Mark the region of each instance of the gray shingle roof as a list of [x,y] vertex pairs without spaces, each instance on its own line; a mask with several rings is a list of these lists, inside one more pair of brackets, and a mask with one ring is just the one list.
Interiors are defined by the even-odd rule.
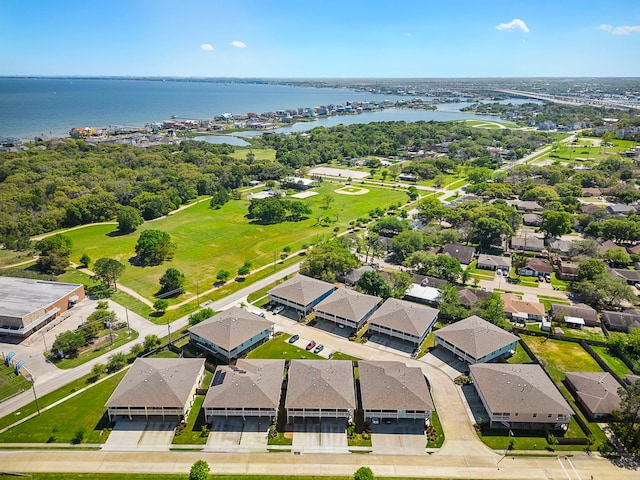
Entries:
[[445,244],[443,248],[442,254],[450,256],[459,260],[463,264],[469,264],[472,260],[475,253],[475,249],[474,247],[458,244]]
[[434,408],[423,372],[419,367],[409,367],[403,363],[392,361],[360,361],[358,364],[360,389],[362,401],[362,408],[366,410],[405,410],[432,411]]
[[569,306],[570,305],[551,304],[551,311],[553,318],[557,321],[564,320],[564,317],[569,316],[583,318],[587,324],[594,324],[598,323],[597,312],[591,307],[585,304],[580,304]]
[[313,409],[355,409],[356,405],[352,362],[344,360],[292,360],[289,369],[285,408],[300,409],[304,408]]
[[617,391],[621,386],[609,372],[566,372],[565,377],[567,382],[572,385],[576,393],[583,403],[592,414],[611,414],[612,410],[620,408],[620,398]]
[[339,288],[315,307],[316,313],[323,313],[332,316],[337,316],[358,322],[361,319],[368,313],[381,301],[380,297],[364,294],[356,291]]
[[284,370],[284,360],[239,359],[235,366],[217,366],[213,381],[202,406],[212,408],[255,408],[278,409]]
[[271,289],[269,293],[296,303],[302,305],[308,305],[326,293],[337,288],[332,284],[299,274],[291,279]]
[[511,268],[511,257],[503,257],[492,255],[484,254],[480,254],[478,258],[477,265],[490,265],[496,267],[504,267]]
[[487,364],[483,363],[471,365],[470,370],[473,377],[475,386],[481,393],[492,412],[518,412],[522,414],[543,414],[548,413],[572,415],[573,411],[558,389],[546,374],[540,365],[534,364]]
[[424,333],[434,321],[438,314],[439,310],[429,307],[393,298],[389,298],[384,303],[369,319],[369,324],[375,324],[390,328],[416,336],[421,337]]
[[443,339],[450,343],[474,358],[479,359],[505,346],[518,341],[518,337],[490,323],[478,316],[474,315],[435,331],[435,336]]
[[193,333],[229,351],[265,330],[271,328],[274,323],[238,307],[234,306],[200,323],[189,328],[188,331]]
[[106,403],[106,407],[156,407],[177,408],[184,407],[204,365],[204,359],[166,358],[137,358],[121,382]]

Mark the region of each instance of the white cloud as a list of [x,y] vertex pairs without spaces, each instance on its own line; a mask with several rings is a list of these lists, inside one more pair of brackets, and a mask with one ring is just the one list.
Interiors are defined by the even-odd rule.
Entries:
[[409,37],[413,36],[412,35],[412,33],[410,32],[406,32],[405,35]]
[[211,44],[207,43],[205,43],[200,45],[200,49],[204,51],[213,51],[214,49],[214,48]]
[[640,25],[630,26],[617,26],[615,27],[609,24],[601,24],[598,29],[610,32],[614,35],[627,35],[631,33],[638,32],[640,33]]
[[230,44],[235,47],[238,48],[245,48],[246,46],[246,44],[244,42],[236,40],[235,40],[230,43]]
[[511,31],[516,30],[520,30],[526,33],[530,31],[525,22],[520,19],[515,18],[511,22],[505,23],[501,23],[495,27],[499,30],[506,30]]

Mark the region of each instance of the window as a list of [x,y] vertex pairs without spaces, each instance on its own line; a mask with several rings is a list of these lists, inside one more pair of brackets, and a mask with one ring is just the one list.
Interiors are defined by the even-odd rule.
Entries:
[[547,417],[548,418],[552,418],[552,414],[548,414]]
[[537,413],[533,413],[532,417],[533,415],[533,418],[535,418],[537,417]]
[[515,414],[516,417],[520,415],[519,414],[517,411]]

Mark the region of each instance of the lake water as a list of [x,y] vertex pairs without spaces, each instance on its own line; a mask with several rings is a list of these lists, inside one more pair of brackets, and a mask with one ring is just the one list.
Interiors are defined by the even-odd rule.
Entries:
[[[37,135],[64,136],[74,127],[142,126],[151,122],[165,120],[175,116],[181,119],[206,119],[225,112],[233,113],[262,112],[332,104],[343,104],[349,101],[375,101],[407,99],[399,96],[376,94],[348,89],[300,87],[276,85],[225,82],[101,79],[6,78],[0,78],[0,137],[15,137],[30,139]],[[439,105],[438,111],[394,109],[318,119],[309,123],[299,123],[277,130],[284,132],[304,131],[317,126],[331,127],[335,125],[400,120],[411,122],[420,120],[439,121],[469,119],[487,120],[491,117],[460,113],[457,109],[469,103],[457,104]]]

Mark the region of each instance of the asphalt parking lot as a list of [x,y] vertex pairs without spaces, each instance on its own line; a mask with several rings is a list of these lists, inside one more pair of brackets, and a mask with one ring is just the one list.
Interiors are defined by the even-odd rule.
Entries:
[[371,425],[372,433],[372,452],[380,454],[403,454],[408,455],[425,454],[427,441],[424,431],[424,420],[401,419],[399,420],[387,420],[381,419],[379,425]]
[[346,419],[322,419],[322,423],[317,419],[307,419],[303,422],[299,417],[293,425],[294,431],[292,445],[292,451],[299,451],[305,453],[348,453],[348,443],[346,433]]

